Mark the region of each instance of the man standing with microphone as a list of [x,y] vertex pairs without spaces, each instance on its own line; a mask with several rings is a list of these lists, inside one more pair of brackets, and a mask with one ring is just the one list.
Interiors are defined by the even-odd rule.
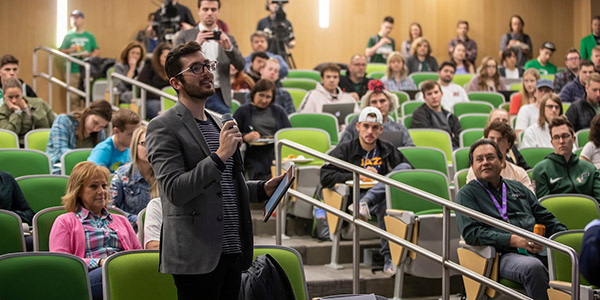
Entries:
[[178,101],[174,107],[152,120],[148,126],[146,141],[149,160],[156,176],[160,191],[163,211],[159,272],[172,274],[177,287],[179,299],[237,299],[240,287],[241,272],[251,265],[253,253],[253,235],[249,201],[264,201],[273,193],[283,176],[276,177],[268,181],[246,182],[243,176],[243,166],[238,149],[243,137],[233,120],[220,122],[205,111],[206,99],[215,93],[213,72],[218,62],[208,60],[201,51],[201,47],[196,41],[177,46],[169,52],[165,65],[170,84],[177,91]]

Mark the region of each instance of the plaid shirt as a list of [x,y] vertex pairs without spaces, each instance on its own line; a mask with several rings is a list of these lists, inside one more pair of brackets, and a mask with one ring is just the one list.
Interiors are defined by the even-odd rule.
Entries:
[[[48,144],[47,143],[46,151],[50,158],[52,166],[52,173],[55,173],[60,170],[60,159],[63,154],[68,151],[76,148],[76,129],[78,124],[78,120],[73,120],[69,115],[63,114],[59,114],[53,122],[49,135]],[[103,129],[99,133],[99,140],[102,141],[105,139],[105,133]]]
[[407,76],[404,80],[400,80],[399,84],[393,77],[389,79],[385,76],[384,75],[381,79],[385,86],[388,91],[394,92],[406,90],[416,90],[417,88],[412,78],[408,77]]
[[554,80],[553,84],[554,86],[554,92],[558,94],[559,94],[564,86],[568,83],[572,81],[576,78],[577,74],[573,74],[571,71],[567,70],[564,71],[556,74]]
[[84,229],[86,242],[85,253],[85,258],[91,258],[88,264],[88,269],[91,270],[99,267],[99,260],[117,252],[124,250],[124,248],[120,241],[116,232],[107,226],[114,221],[106,209],[102,209],[100,218],[83,207],[75,214],[82,223]]

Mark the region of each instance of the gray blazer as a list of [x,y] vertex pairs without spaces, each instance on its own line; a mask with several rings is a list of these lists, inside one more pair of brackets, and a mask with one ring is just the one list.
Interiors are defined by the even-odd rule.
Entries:
[[[219,77],[221,93],[225,103],[228,107],[231,107],[232,99],[230,75],[230,69],[229,65],[233,64],[237,70],[242,71],[244,70],[245,62],[244,58],[239,50],[235,38],[231,35],[227,34],[234,48],[230,52],[226,51],[221,47],[219,47],[219,53],[217,59],[218,63],[217,66],[217,70]],[[175,46],[195,40],[199,30],[197,26],[194,28],[179,32],[179,33],[175,41]]]
[[[175,106],[152,120],[148,125],[146,141],[149,161],[155,173],[160,192],[163,212],[163,221],[161,235],[160,260],[159,271],[163,273],[180,274],[205,274],[215,270],[221,254],[223,229],[223,210],[221,192],[221,184],[222,173],[210,156],[211,152],[192,114],[182,102],[178,101]],[[251,265],[253,250],[253,232],[249,205],[249,201],[265,201],[264,182],[250,182],[246,183],[241,171],[242,167],[241,158],[237,154],[234,170],[234,183],[236,187],[240,216],[240,234],[242,249],[242,266],[244,270]]]

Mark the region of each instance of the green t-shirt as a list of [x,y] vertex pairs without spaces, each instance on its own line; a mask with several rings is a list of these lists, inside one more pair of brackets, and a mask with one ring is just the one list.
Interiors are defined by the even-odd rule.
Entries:
[[[376,50],[375,54],[371,57],[369,62],[372,63],[386,63],[387,57],[391,52],[395,51],[395,40],[389,37],[387,38],[390,39],[391,43],[388,43],[382,46]],[[381,36],[377,35],[370,37],[368,43],[367,48],[369,48],[375,45],[381,38]]]
[[[98,48],[96,41],[93,35],[85,30],[83,33],[76,33],[73,29],[66,34],[62,43],[59,49],[69,49],[73,45],[80,46],[82,49],[72,54],[71,55],[77,58],[82,58],[76,54],[77,52],[86,51],[90,53]],[[79,65],[72,62],[71,67],[71,73],[79,73]]]
[[535,59],[528,61],[525,65],[525,69],[534,68],[541,72],[539,73],[542,75],[549,75],[557,73],[557,67],[548,61],[545,66],[542,66],[537,59]]

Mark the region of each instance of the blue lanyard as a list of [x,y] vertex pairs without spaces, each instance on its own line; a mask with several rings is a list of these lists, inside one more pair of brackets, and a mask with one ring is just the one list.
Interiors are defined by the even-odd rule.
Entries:
[[497,200],[490,191],[490,190],[485,187],[480,181],[476,179],[477,182],[486,190],[490,197],[493,201],[498,211],[503,219],[508,222],[507,211],[507,200],[506,185],[504,181],[502,184],[502,205],[501,207]]

